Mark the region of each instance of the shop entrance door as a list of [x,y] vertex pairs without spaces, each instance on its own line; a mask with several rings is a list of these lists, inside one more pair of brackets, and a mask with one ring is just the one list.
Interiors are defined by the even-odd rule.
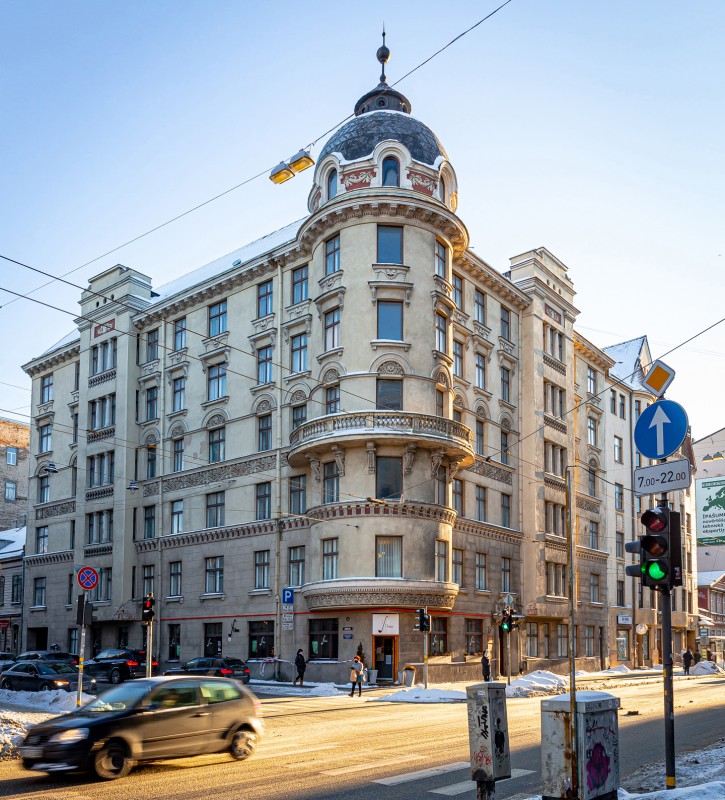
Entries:
[[374,667],[378,672],[377,681],[394,681],[397,656],[396,649],[396,641],[397,637],[391,636],[376,636],[374,639]]

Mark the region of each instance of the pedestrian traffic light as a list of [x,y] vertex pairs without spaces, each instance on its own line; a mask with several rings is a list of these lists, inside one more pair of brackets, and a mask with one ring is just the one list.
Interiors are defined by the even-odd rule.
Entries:
[[430,615],[426,613],[425,609],[422,608],[417,610],[418,616],[418,629],[422,632],[429,632],[431,628]]
[[510,609],[505,609],[503,613],[502,620],[500,625],[501,631],[505,633],[509,633],[512,629],[513,624],[512,613]]
[[155,600],[152,594],[144,596],[142,610],[142,621],[145,623],[149,623],[153,621],[155,617],[155,610],[154,612]]
[[672,585],[671,544],[670,538],[671,518],[672,513],[668,507],[662,506],[645,511],[640,519],[648,533],[640,538],[641,570],[643,585],[653,588],[662,587],[668,588]]

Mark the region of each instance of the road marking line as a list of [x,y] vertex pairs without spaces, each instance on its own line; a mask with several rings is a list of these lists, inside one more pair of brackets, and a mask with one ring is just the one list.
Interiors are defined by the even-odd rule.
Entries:
[[[465,781],[457,784],[454,784],[429,791],[429,792],[446,796],[455,796],[476,789],[476,781]],[[512,769],[510,778],[497,781],[497,784],[529,774],[533,774],[533,770],[516,769]],[[531,795],[522,795],[522,797],[528,797]]]
[[457,762],[433,768],[403,774],[383,779],[372,781],[376,783],[389,786],[434,776],[470,767],[470,763],[467,761],[463,762]]
[[262,752],[259,751],[255,752],[255,761],[260,759],[273,757],[278,758],[281,752],[292,757],[298,754],[322,751],[340,748],[343,745],[325,745],[313,746],[305,748],[295,748],[291,751],[289,743],[279,744],[280,745],[269,747],[265,747]]
[[373,770],[392,765],[416,760],[420,760],[426,756],[423,755],[413,755],[409,756],[403,756],[396,758],[392,758],[381,761],[371,762],[364,764],[360,764],[343,768],[322,771],[321,774],[332,775],[341,775],[349,773]]

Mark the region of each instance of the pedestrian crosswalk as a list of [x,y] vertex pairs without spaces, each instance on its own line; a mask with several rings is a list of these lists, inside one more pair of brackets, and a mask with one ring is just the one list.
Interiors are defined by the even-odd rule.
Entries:
[[[470,763],[466,761],[461,761],[420,770],[408,772],[373,780],[373,783],[389,786],[394,786],[402,784],[431,778],[462,770],[470,770]],[[427,793],[447,797],[455,797],[476,792],[476,782],[471,780],[464,780],[427,790]],[[502,786],[506,781],[533,774],[533,770],[514,768],[511,771],[511,777],[497,782],[497,796],[510,800],[517,800],[530,797],[530,793],[507,797]],[[363,769],[372,767],[370,765],[366,765]]]

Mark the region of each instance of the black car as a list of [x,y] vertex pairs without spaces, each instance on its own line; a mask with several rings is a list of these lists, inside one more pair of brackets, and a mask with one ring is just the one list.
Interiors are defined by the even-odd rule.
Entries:
[[16,661],[16,657],[13,653],[2,651],[0,651],[0,674],[4,670],[13,665]]
[[77,655],[61,651],[51,650],[33,650],[19,654],[16,659],[18,661],[31,661],[58,662],[67,663],[76,666],[79,660]]
[[260,703],[252,693],[236,680],[211,677],[183,677],[144,678],[111,688],[82,708],[31,728],[19,750],[25,768],[50,772],[79,769],[88,769],[102,779],[109,780],[126,776],[135,764],[144,761],[228,751],[233,758],[243,760],[252,754],[263,731]]
[[[84,670],[97,679],[108,681],[114,684],[133,678],[144,677],[146,673],[146,655],[144,651],[127,649],[108,649],[98,653],[95,657],[84,662]],[[155,675],[158,671],[158,661],[152,660],[152,670]]]
[[[0,688],[6,690],[33,691],[58,690],[77,691],[79,671],[72,665],[61,662],[47,662],[40,660],[35,661],[19,661],[4,670],[0,678]],[[84,679],[83,689],[90,693],[95,693],[96,687],[95,678]]]
[[164,675],[200,675],[224,677],[232,677],[248,685],[250,681],[250,670],[246,663],[240,659],[231,657],[223,658],[199,657],[186,662],[182,667],[165,670]]

